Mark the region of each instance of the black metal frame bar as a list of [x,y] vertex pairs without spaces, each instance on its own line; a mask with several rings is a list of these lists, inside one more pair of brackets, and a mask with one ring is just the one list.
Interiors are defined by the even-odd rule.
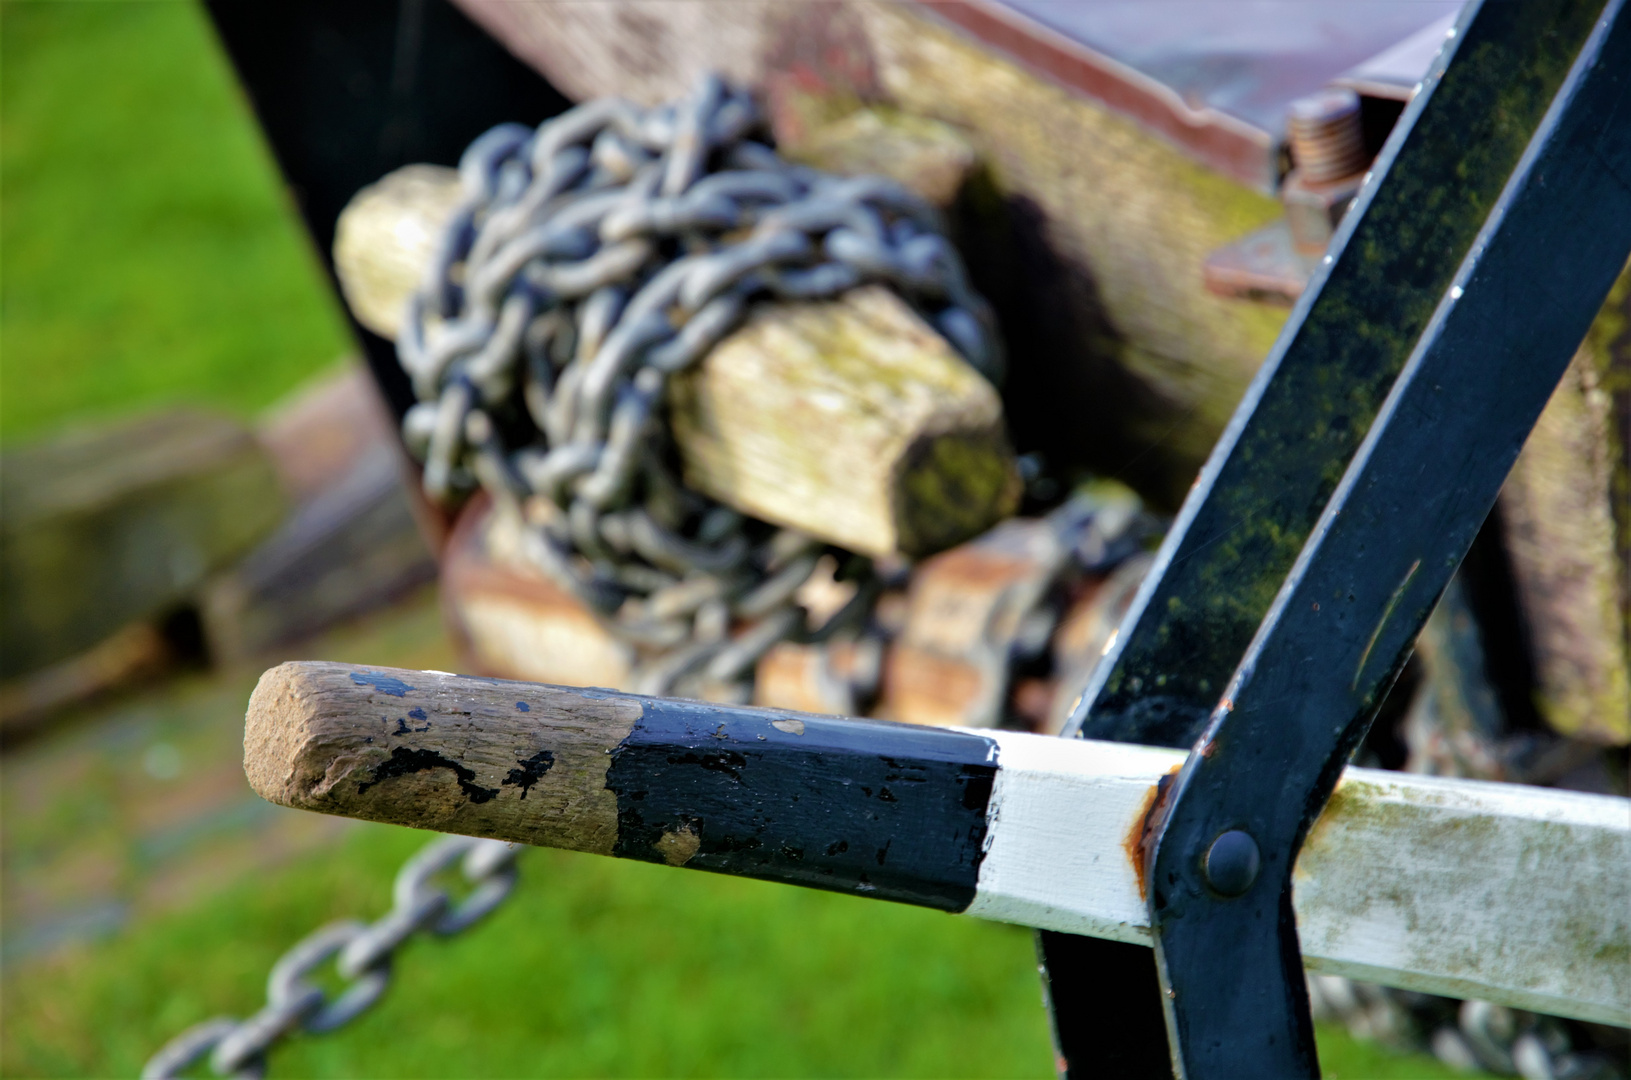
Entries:
[[[1171,1064],[1145,1046],[1130,1049],[1118,1075],[1213,1077],[1318,1075],[1291,900],[1290,875],[1298,847],[1411,650],[1416,635],[1490,509],[1507,472],[1631,247],[1631,121],[1625,103],[1629,20],[1615,1],[1600,21],[1596,4],[1488,4],[1470,9],[1376,167],[1380,180],[1370,185],[1197,485],[1110,659],[1098,670],[1075,720],[1082,735],[1184,745],[1204,722],[1188,762],[1152,819],[1147,867],[1161,994],[1113,1006],[1084,1025],[1058,1012],[1060,988],[1103,976],[1100,961],[1149,976],[1148,962],[1119,945],[1093,943],[1064,958],[1057,935],[1044,935],[1063,1070],[1077,1076],[1098,1073],[1097,1053],[1116,1029],[1147,1028],[1156,1003],[1164,1009]],[[1484,113],[1492,141],[1469,139],[1468,123]],[[1240,639],[1263,608],[1249,649]]]
[[[1168,1030],[1181,1076],[1210,1078],[1318,1075],[1292,902],[1291,872],[1296,853],[1464,554],[1631,248],[1631,17],[1613,0],[1480,233],[1285,583],[1168,796],[1149,866],[1150,903]],[[1246,864],[1218,865],[1232,843]],[[1249,862],[1260,849],[1263,868],[1252,883]]]

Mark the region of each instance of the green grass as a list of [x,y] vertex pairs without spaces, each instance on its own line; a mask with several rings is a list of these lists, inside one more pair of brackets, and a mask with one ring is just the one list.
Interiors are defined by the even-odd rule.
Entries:
[[[291,1040],[272,1057],[273,1075],[301,1077],[588,1076],[1046,1077],[1052,1071],[1029,931],[840,895],[541,849],[525,853],[518,889],[497,915],[457,940],[416,940],[399,955],[395,984],[378,1007],[342,1032]],[[197,907],[139,924],[115,940],[31,965],[8,985],[6,1032],[0,1067],[7,1076],[133,1076],[156,1046],[191,1023],[225,1012],[243,1017],[261,1004],[265,973],[283,948],[325,920],[384,913],[395,868],[428,834],[363,824],[336,850],[282,869],[272,880],[243,882]],[[1322,1026],[1319,1046],[1327,1080],[1432,1080],[1464,1076],[1426,1057],[1395,1054]]]
[[247,417],[351,348],[340,316],[248,110],[199,6],[183,2],[8,2],[0,6],[0,438],[10,441],[78,420],[181,399],[213,404]]
[[[376,1010],[342,1033],[294,1041],[273,1059],[274,1073],[286,1076],[1047,1076],[1050,1054],[1028,932],[917,909],[743,880],[565,853],[533,850],[524,858],[522,885],[499,915],[456,941],[415,942],[398,963],[398,983]],[[203,906],[148,922],[109,942],[32,966],[8,993],[4,1069],[7,1075],[132,1076],[156,1046],[186,1025],[223,1010],[243,1015],[260,1004],[266,970],[282,948],[325,919],[385,911],[395,866],[426,839],[426,834],[373,825],[359,827],[340,851],[290,866],[271,881],[242,883]]]

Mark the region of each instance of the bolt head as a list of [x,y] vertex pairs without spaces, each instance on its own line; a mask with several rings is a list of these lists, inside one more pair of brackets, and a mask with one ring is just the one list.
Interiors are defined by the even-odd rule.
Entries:
[[1250,889],[1258,876],[1261,866],[1261,857],[1257,843],[1250,834],[1241,830],[1229,830],[1217,837],[1204,857],[1203,868],[1208,885],[1216,892],[1227,897],[1240,896]]

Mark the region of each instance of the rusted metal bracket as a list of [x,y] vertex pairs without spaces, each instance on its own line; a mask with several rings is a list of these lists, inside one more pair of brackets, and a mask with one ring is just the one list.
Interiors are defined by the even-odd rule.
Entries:
[[[1318,1075],[1290,896],[1290,871],[1301,840],[1410,650],[1416,634],[1483,520],[1520,447],[1631,247],[1631,127],[1627,99],[1631,28],[1622,3],[1487,4],[1467,11],[1389,144],[1315,280],[1180,515],[1118,644],[1085,693],[1075,724],[1088,737],[1173,745],[1201,737],[1156,818],[1149,872],[1162,996],[1171,1047],[1170,1067],[1139,1047],[1123,1074],[1221,1077]],[[1132,1003],[1102,1011],[1089,1026],[1055,1013],[1064,1071],[1087,1076],[1113,1031],[1149,1028],[1149,1014]],[[1057,1006],[1090,965],[1139,966],[1123,947],[1096,944],[1049,968]]]

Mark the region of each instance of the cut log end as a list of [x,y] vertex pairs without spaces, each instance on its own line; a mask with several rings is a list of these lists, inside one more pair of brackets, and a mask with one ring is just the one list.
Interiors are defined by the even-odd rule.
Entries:
[[410,165],[393,172],[357,193],[341,214],[336,225],[334,256],[336,270],[347,304],[358,321],[372,331],[391,340],[397,336],[406,299],[419,284],[438,247],[442,229],[462,198],[457,170],[432,165]]

